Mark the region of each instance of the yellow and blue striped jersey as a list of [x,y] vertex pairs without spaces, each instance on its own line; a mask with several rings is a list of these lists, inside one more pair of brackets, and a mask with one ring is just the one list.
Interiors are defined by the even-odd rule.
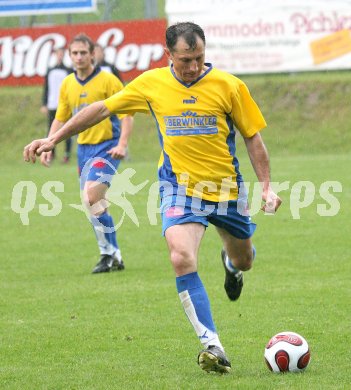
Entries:
[[245,137],[251,137],[266,126],[266,122],[244,83],[234,76],[205,64],[208,68],[197,80],[188,85],[177,79],[172,66],[147,71],[127,85],[121,92],[107,99],[104,103],[111,113],[120,113],[151,112],[156,122],[162,149],[159,165],[159,180],[173,184],[176,192],[179,185],[187,186],[186,195],[198,197],[215,202],[238,198],[238,183],[242,181],[237,158],[235,141],[236,129]]
[[[70,74],[63,80],[60,91],[59,103],[55,118],[61,122],[65,122],[82,109],[92,103],[106,99],[123,89],[123,85],[117,77],[110,73],[102,71],[98,66],[91,75],[86,80],[80,80],[75,73]],[[113,115],[94,126],[79,134],[77,141],[80,144],[97,144],[110,139],[118,139],[120,134],[120,122],[117,116]]]

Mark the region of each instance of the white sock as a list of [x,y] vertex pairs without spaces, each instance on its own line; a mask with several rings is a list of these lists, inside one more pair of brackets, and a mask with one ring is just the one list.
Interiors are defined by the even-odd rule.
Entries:
[[225,262],[226,267],[229,271],[233,273],[237,273],[241,271],[236,268],[235,268],[228,256],[229,255],[226,255]]
[[122,257],[120,249],[118,249],[112,254],[119,260],[117,261],[121,261],[122,259]]

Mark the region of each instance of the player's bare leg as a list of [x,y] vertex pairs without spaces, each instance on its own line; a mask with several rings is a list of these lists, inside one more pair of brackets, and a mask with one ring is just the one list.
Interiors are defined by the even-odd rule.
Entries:
[[246,239],[238,239],[225,230],[221,228],[216,227],[217,230],[222,239],[224,248],[221,253],[221,256],[226,275],[224,285],[228,298],[233,301],[237,300],[240,296],[243,286],[243,271],[247,271],[251,268],[255,254],[255,250],[253,246],[250,238]]

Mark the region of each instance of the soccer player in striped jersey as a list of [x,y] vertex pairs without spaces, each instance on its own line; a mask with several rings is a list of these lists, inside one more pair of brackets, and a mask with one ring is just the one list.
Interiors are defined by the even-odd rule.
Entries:
[[247,197],[236,153],[235,135],[238,130],[242,135],[255,172],[262,187],[263,210],[274,213],[282,203],[271,187],[269,156],[259,132],[266,126],[264,118],[244,83],[237,78],[215,68],[205,61],[205,35],[200,26],[188,21],[170,26],[166,32],[166,53],[171,62],[170,67],[147,71],[127,85],[123,91],[101,102],[96,103],[81,112],[64,126],[61,131],[46,139],[36,140],[24,148],[24,160],[35,162],[36,155],[51,149],[64,139],[83,130],[116,113],[151,112],[155,120],[162,150],[159,162],[159,173],[163,233],[168,245],[171,262],[175,273],[177,290],[185,312],[203,346],[198,356],[198,363],[203,370],[227,373],[232,369],[220,340],[212,316],[208,296],[198,273],[198,252],[205,230],[209,223],[214,225],[222,241],[221,256],[225,271],[225,290],[230,300],[238,300],[243,286],[243,271],[247,271],[252,267],[255,251],[251,238],[256,226],[251,220],[247,208]]

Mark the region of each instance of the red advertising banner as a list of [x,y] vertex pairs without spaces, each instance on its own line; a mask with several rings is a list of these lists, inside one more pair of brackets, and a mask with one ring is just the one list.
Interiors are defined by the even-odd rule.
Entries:
[[[80,33],[84,33],[105,48],[105,60],[118,68],[124,81],[129,81],[146,70],[157,67],[166,66],[168,62],[163,50],[165,39],[165,32],[167,25],[166,19],[156,19],[154,20],[137,20],[122,22],[115,22],[88,24],[60,25],[56,26],[7,29],[0,29],[0,86],[11,85],[26,85],[41,84],[47,72],[48,67],[55,65],[55,57],[54,52],[57,48],[66,47],[74,36]],[[64,62],[67,66],[71,66],[68,49],[65,54]]]

